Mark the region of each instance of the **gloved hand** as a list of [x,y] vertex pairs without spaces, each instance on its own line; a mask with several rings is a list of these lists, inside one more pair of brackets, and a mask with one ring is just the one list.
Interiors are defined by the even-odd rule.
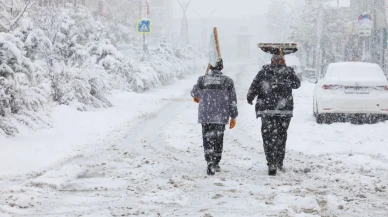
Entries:
[[230,124],[230,129],[233,129],[236,125],[236,119],[231,119]]
[[248,104],[253,105],[253,102],[249,102],[248,100]]
[[198,97],[194,97],[194,102],[199,103],[200,102],[200,98]]

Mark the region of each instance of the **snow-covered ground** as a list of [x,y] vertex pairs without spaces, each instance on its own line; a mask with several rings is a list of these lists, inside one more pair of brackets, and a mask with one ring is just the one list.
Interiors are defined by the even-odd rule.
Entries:
[[110,98],[115,106],[110,109],[84,113],[76,112],[64,107],[57,108],[53,116],[55,123],[53,129],[30,132],[26,131],[12,139],[0,138],[0,217],[21,216],[86,216],[90,217],[143,216],[317,216],[388,216],[388,122],[371,125],[353,125],[346,123],[327,125],[317,125],[312,116],[312,97],[313,85],[304,83],[302,88],[295,92],[296,110],[289,132],[288,149],[286,164],[287,172],[274,177],[268,177],[260,132],[260,121],[255,119],[254,108],[245,102],[245,96],[250,83],[255,74],[237,64],[224,71],[235,79],[238,91],[240,115],[235,130],[226,130],[225,151],[222,163],[223,172],[213,177],[206,176],[206,164],[204,160],[200,127],[197,123],[197,106],[189,96],[189,90],[196,81],[196,77],[190,77],[173,85],[142,94],[126,93],[116,93]]

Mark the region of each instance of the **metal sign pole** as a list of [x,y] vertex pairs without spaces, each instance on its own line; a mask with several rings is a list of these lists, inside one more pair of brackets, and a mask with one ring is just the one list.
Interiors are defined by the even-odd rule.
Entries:
[[[147,29],[149,30],[145,31],[142,28],[141,31],[138,33],[142,33],[143,37],[143,51],[145,54],[148,50],[146,38],[146,33],[150,33],[151,29],[149,18],[149,6],[147,0],[142,0],[141,3],[141,20],[140,25],[144,25],[146,24],[142,21],[147,21],[148,19],[149,23]],[[140,28],[139,25],[138,28]]]
[[146,38],[146,34],[144,32],[143,37],[143,51],[146,52],[147,52]]

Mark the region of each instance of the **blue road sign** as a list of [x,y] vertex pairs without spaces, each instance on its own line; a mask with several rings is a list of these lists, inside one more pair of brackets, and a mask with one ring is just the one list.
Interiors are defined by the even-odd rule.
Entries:
[[151,32],[152,27],[151,25],[151,21],[149,20],[138,20],[137,27],[137,32],[139,33],[146,34],[150,34]]

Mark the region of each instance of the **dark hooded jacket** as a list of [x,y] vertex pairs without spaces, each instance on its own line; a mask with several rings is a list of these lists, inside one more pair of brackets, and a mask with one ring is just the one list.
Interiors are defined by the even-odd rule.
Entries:
[[234,119],[238,116],[237,101],[236,93],[234,83],[232,79],[222,74],[222,72],[217,70],[213,70],[208,74],[204,76],[199,77],[197,84],[193,88],[191,93],[192,97],[200,98],[199,108],[198,113],[198,117],[199,123],[205,124],[207,123],[218,124],[222,124],[226,125],[229,121],[230,118]]
[[298,89],[301,85],[301,80],[297,77],[293,68],[282,65],[264,65],[263,68],[257,75],[254,79],[249,90],[247,97],[248,102],[252,103],[257,96],[256,109],[256,117],[271,116],[281,116],[292,117],[293,115],[294,104],[292,92],[293,89]]

